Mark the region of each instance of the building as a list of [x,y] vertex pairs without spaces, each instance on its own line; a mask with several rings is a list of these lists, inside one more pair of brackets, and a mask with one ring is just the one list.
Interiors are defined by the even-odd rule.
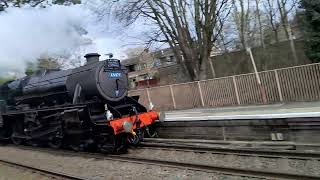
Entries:
[[[189,82],[191,81],[190,77],[186,74],[186,70],[184,69],[182,64],[177,60],[171,48],[167,48],[161,50],[150,53],[146,51],[142,53],[138,56],[133,58],[127,59],[122,61],[122,64],[128,68],[129,72],[128,74],[129,78],[130,86],[132,89],[136,89],[148,87],[165,85]],[[213,57],[221,54],[221,50],[214,48],[210,56]],[[209,77],[213,77],[210,74]]]
[[145,51],[138,56],[128,59],[122,61],[122,64],[129,70],[128,74],[130,86],[133,89],[149,87],[170,84],[177,82],[182,82],[170,74],[176,75],[180,68],[180,66],[177,61],[172,50],[169,48],[161,50],[150,53]]

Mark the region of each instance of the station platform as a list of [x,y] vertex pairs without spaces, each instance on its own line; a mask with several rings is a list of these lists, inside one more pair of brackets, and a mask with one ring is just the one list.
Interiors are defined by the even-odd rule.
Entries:
[[195,109],[164,112],[164,117],[162,122],[156,127],[160,138],[191,139],[204,139],[211,140],[234,141],[288,141],[298,143],[320,143],[320,102],[296,102],[298,103],[276,104],[268,105],[246,106],[211,108]]
[[255,119],[270,119],[293,118],[305,118],[320,117],[320,102],[297,102],[295,103],[277,104],[267,105],[245,106],[224,107],[214,108],[195,109],[174,111],[169,111],[165,112],[165,121],[199,121],[218,120]]

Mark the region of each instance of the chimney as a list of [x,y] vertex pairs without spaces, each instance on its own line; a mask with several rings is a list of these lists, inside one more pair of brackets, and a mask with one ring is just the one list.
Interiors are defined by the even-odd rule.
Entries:
[[90,64],[94,63],[99,62],[99,60],[100,54],[96,53],[90,53],[88,54],[87,54],[83,57],[85,57],[87,62],[86,63],[86,64]]

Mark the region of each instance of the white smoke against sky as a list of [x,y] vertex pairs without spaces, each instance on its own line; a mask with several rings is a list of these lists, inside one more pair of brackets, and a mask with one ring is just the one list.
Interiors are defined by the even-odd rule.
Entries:
[[[147,27],[139,25],[128,29],[124,28],[112,17],[108,16],[101,19],[97,15],[97,7],[102,7],[102,0],[89,0],[82,4],[66,6],[55,5],[44,8],[33,8],[29,7],[19,8],[9,8],[4,12],[0,12],[0,76],[11,75],[15,75],[19,77],[24,76],[24,74],[27,62],[35,62],[38,58],[43,56],[56,57],[69,57],[73,60],[61,58],[68,62],[83,57],[86,53],[97,52],[103,55],[107,53],[114,53],[115,58],[125,59],[125,52],[128,47],[136,45],[131,45],[130,41],[136,41],[136,37],[143,37],[139,32]],[[63,68],[73,68],[72,63],[70,65],[62,63],[66,66]],[[87,34],[83,34],[82,30],[86,30]],[[101,57],[106,59],[106,56]],[[82,65],[84,60],[82,58]]]
[[41,8],[37,9],[33,8],[10,8],[0,14],[0,75],[4,75],[8,73],[22,75],[26,66],[26,62],[34,62],[38,58],[44,55],[55,57],[58,56],[63,56],[76,50],[83,45],[85,38],[81,29],[86,26],[89,15],[80,5],[68,6],[62,6],[57,5],[46,8]]

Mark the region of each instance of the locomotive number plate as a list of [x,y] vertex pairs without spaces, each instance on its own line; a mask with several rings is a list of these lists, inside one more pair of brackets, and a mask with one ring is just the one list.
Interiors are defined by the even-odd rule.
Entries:
[[121,77],[121,73],[119,72],[110,72],[112,73],[108,73],[110,78],[114,78]]

